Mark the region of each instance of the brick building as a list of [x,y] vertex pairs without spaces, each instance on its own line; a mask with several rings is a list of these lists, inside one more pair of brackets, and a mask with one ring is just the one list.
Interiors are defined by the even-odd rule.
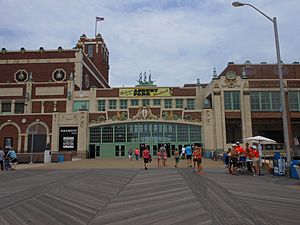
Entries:
[[[143,148],[147,145],[154,156],[162,143],[166,145],[170,157],[175,149],[190,144],[203,144],[206,150],[226,150],[232,143],[253,135],[262,135],[276,140],[280,144],[264,146],[267,151],[284,149],[283,140],[279,86],[276,65],[263,63],[254,65],[249,62],[242,64],[230,63],[220,75],[214,74],[209,84],[186,84],[181,87],[157,87],[151,80],[150,74],[140,74],[138,85],[130,87],[109,87],[109,52],[101,35],[91,39],[82,34],[74,49],[66,49],[46,50],[41,48],[37,51],[30,51],[23,48],[19,51],[8,51],[3,47],[0,56],[0,146],[7,149],[12,147],[20,153],[44,151],[47,145],[53,151],[70,151],[80,153],[86,153],[91,157],[125,157],[129,148]],[[300,65],[296,62],[283,67],[290,137],[290,145],[296,150],[299,146],[298,136],[300,136]]]

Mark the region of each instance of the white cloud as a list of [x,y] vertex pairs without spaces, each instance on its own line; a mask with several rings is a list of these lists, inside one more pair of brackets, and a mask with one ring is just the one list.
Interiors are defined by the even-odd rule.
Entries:
[[[228,61],[239,63],[249,60],[254,63],[265,61],[273,64],[276,60],[275,56],[274,37],[272,23],[249,7],[233,8],[230,0],[126,0],[99,0],[81,1],[63,0],[58,1],[48,0],[31,0],[24,5],[23,0],[13,0],[11,1],[2,1],[0,19],[0,46],[12,50],[18,49],[23,46],[29,49],[37,49],[41,46],[47,49],[52,49],[61,46],[68,48],[74,47],[80,35],[85,32],[89,37],[94,36],[94,30],[95,16],[102,16],[106,19],[98,25],[98,30],[104,38],[110,51],[110,86],[135,86],[139,73],[145,70],[151,70],[153,80],[160,86],[169,86],[176,85],[181,86],[185,83],[195,83],[198,77],[203,82],[210,82],[214,66],[219,73],[226,67]],[[288,63],[299,60],[299,51],[300,27],[295,25],[300,18],[298,11],[300,7],[300,1],[296,0],[283,1],[275,0],[253,0],[248,2],[260,9],[271,17],[277,16],[282,56],[282,60]]]

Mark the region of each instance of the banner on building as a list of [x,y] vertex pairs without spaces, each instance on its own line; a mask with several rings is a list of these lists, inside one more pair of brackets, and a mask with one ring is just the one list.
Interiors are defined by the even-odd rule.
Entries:
[[120,88],[119,91],[119,97],[136,97],[143,96],[160,97],[167,97],[172,96],[172,89],[170,88]]

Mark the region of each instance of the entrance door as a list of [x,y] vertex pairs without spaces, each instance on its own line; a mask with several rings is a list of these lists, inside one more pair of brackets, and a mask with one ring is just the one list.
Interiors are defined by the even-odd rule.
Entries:
[[99,146],[96,146],[95,154],[96,158],[102,157],[101,156],[101,146],[97,145]]
[[95,158],[95,145],[93,144],[92,143],[89,147],[89,158]]
[[46,144],[47,135],[46,128],[41,124],[35,124],[30,127],[28,135],[28,145],[27,151],[30,152],[44,152],[45,148],[46,150]]
[[115,148],[115,157],[125,157],[125,145],[116,145]]

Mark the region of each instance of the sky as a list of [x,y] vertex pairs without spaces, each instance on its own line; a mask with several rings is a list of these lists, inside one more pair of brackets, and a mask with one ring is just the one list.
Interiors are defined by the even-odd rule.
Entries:
[[[231,5],[232,0],[72,0],[0,0],[1,11],[0,16],[0,47],[8,50],[19,50],[22,46],[29,50],[37,50],[41,46],[46,49],[55,49],[59,46],[69,50],[75,46],[81,34],[86,34],[88,38],[93,38],[95,34],[95,16],[103,17],[104,21],[98,22],[97,29],[104,39],[110,53],[110,71],[109,83],[111,87],[135,86],[141,72],[151,73],[151,78],[157,86],[182,86],[186,84],[196,83],[198,77],[201,83],[207,83],[211,81],[214,67],[219,75],[226,67],[228,62],[242,64],[247,60],[255,64],[262,62],[276,63],[276,58],[273,23],[249,6],[245,6],[236,8]],[[284,63],[291,63],[295,61],[300,61],[300,12],[300,0],[248,0],[242,2],[251,4],[272,18],[277,16],[280,44],[281,58]]]

